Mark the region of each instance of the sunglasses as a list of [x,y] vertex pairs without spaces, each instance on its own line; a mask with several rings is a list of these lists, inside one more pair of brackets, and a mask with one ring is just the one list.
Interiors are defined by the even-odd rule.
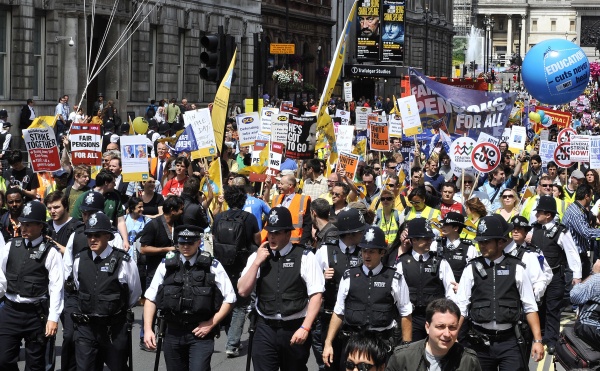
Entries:
[[540,187],[545,188],[551,188],[552,186],[552,184],[540,184]]
[[420,201],[414,200],[408,200],[413,204],[422,204],[425,202],[422,200],[418,200]]
[[502,195],[502,198],[508,199],[513,198],[515,197],[512,195]]
[[386,186],[390,188],[393,188],[397,186],[397,184],[392,184],[388,183]]
[[393,197],[381,197],[381,201],[393,201]]
[[345,365],[346,370],[354,370],[355,368],[359,370],[360,371],[367,371],[373,367],[375,365],[364,362],[356,363],[355,363],[351,361],[347,361],[346,360]]
[[473,184],[474,182],[473,181],[465,180],[465,184]]
[[344,195],[340,193],[339,193],[332,192],[332,195],[338,197],[340,197]]
[[381,167],[374,167],[374,170],[378,171],[381,170]]

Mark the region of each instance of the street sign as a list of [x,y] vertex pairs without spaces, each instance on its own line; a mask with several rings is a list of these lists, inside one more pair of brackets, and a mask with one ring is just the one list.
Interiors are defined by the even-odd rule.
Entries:
[[291,55],[295,54],[295,44],[281,43],[271,43],[270,46],[270,54],[291,54]]

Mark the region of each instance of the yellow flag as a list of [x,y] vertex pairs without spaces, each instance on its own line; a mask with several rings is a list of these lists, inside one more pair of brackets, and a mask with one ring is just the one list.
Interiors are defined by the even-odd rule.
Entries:
[[362,156],[366,153],[366,138],[364,138],[356,144],[354,149],[353,149],[352,153]]
[[131,118],[132,117],[128,117],[129,129],[129,135],[135,135],[135,132]]
[[390,112],[390,114],[400,114],[399,110],[397,106],[397,100],[394,94],[393,96],[393,103],[394,107],[393,108]]
[[223,78],[215,96],[215,97],[211,113],[211,119],[218,152],[221,153],[223,142],[225,125],[227,114],[227,108],[229,100],[231,83],[232,83],[232,77],[236,59],[237,52],[237,48],[236,48],[229,66],[228,70]]
[[42,128],[49,126],[53,128],[54,128],[57,120],[57,115],[55,116],[40,116],[35,118],[32,123],[27,129]]
[[219,158],[217,158],[211,162],[210,167],[209,165],[208,173],[210,177],[210,183],[213,187],[213,192],[216,194],[222,194],[222,184],[221,163]]

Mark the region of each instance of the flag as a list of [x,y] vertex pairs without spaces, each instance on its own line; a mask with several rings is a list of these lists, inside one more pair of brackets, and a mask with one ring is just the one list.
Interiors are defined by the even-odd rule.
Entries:
[[131,117],[128,116],[129,130],[129,135],[135,135],[135,132],[131,118]]
[[397,100],[394,94],[393,97],[393,106],[394,106],[392,110],[390,111],[390,115],[396,114],[400,114],[400,112],[397,106]]
[[353,149],[352,153],[362,156],[365,156],[366,152],[366,145],[367,141],[366,138],[363,138],[363,139],[356,143],[354,150]]
[[222,148],[223,142],[225,125],[227,114],[227,109],[229,100],[233,71],[234,70],[237,52],[237,48],[236,48],[229,66],[228,70],[223,78],[215,96],[214,102],[212,107],[211,118],[213,126],[213,130],[218,152],[220,153]]
[[216,158],[210,165],[208,171],[210,178],[210,183],[213,187],[213,192],[216,194],[222,194],[222,181],[221,166],[220,158]]
[[57,120],[57,115],[55,116],[40,116],[35,118],[32,123],[27,129],[41,128],[45,128],[47,126],[54,128]]

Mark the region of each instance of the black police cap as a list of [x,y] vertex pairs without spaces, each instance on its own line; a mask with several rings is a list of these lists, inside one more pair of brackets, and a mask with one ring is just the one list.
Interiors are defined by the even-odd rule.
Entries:
[[428,220],[424,218],[416,218],[409,221],[407,226],[408,230],[407,238],[434,238],[435,235]]
[[283,231],[294,230],[292,219],[290,211],[287,208],[280,206],[271,209],[269,213],[268,219],[268,223],[264,228],[269,232]]
[[445,217],[441,221],[442,225],[446,224],[459,225],[464,227],[465,225],[464,223],[465,219],[463,215],[459,213],[455,212],[448,212]]
[[335,224],[338,229],[338,234],[341,235],[357,232],[365,230],[368,226],[365,222],[364,217],[361,212],[357,209],[353,208],[344,208],[337,216],[337,220]]
[[175,232],[177,233],[179,243],[194,242],[202,239],[203,229],[197,226],[193,225],[185,224],[187,225],[182,225],[175,228]]
[[93,212],[102,211],[104,208],[105,198],[101,193],[94,191],[89,191],[80,206],[81,211],[89,211]]
[[30,201],[25,204],[21,213],[18,219],[20,223],[21,222],[27,223],[29,222],[40,223],[47,224],[47,210],[46,206],[42,203],[38,201]]
[[530,225],[528,220],[524,216],[516,215],[512,220],[512,224],[514,228],[523,228],[528,231],[534,228]]
[[110,235],[110,240],[114,239],[114,234],[112,228],[112,224],[110,218],[102,212],[96,212],[89,217],[86,223],[86,227],[83,234],[98,233],[105,233]]

